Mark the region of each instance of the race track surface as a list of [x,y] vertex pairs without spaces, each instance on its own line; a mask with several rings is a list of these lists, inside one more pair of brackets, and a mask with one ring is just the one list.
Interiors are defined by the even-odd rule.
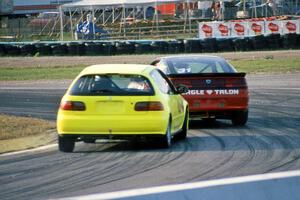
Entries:
[[[55,148],[28,153],[6,156],[0,155],[0,191],[1,199],[44,199],[88,194],[179,183],[183,183],[228,177],[283,171],[300,169],[300,73],[296,74],[274,75],[252,75],[248,77],[251,98],[249,122],[245,127],[233,127],[229,121],[218,121],[213,124],[205,124],[201,121],[193,121],[190,126],[187,141],[175,141],[171,149],[159,149],[145,143],[138,145],[126,142],[114,143],[110,142],[93,144],[76,143],[75,153],[61,153]],[[55,120],[56,111],[61,97],[65,90],[65,86],[59,85],[55,88],[50,83],[42,87],[43,84],[38,84],[28,89],[10,85],[0,87],[0,113],[38,117],[46,119]]]

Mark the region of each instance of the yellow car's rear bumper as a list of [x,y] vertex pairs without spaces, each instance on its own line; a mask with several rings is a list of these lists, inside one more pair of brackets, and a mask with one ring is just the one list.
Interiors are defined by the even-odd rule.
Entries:
[[168,122],[168,117],[161,113],[155,113],[157,114],[145,115],[138,115],[130,116],[126,115],[122,116],[109,115],[105,116],[101,115],[58,115],[57,126],[58,134],[63,135],[121,135],[134,135],[161,134],[165,134],[167,128]]

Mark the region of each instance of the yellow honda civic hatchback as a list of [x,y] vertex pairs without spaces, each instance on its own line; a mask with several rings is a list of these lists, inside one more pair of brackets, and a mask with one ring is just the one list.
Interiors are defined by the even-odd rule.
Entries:
[[94,65],[86,68],[76,77],[63,97],[60,104],[57,117],[57,125],[59,150],[65,152],[72,152],[75,146],[75,142],[80,141],[92,143],[99,139],[131,139],[148,138],[166,148],[170,147],[174,135],[180,139],[186,138],[188,126],[188,104],[180,94],[187,92],[187,88],[183,86],[174,87],[164,73],[152,66],[146,65],[120,64],[111,64],[107,65]]

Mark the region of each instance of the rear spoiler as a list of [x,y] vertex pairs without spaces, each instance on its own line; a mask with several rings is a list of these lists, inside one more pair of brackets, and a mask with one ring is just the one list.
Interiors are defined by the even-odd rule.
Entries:
[[190,74],[168,74],[167,77],[172,78],[177,78],[194,77],[245,77],[246,75],[246,73],[192,73]]

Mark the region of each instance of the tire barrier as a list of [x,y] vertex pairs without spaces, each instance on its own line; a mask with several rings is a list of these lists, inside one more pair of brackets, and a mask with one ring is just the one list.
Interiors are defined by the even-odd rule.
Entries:
[[44,56],[48,56],[52,55],[52,50],[50,45],[49,44],[39,43],[34,45],[36,46],[35,47],[37,51],[39,54],[39,55]]
[[124,42],[116,42],[115,44],[116,54],[127,54],[128,53],[128,49],[126,43]]
[[245,51],[249,50],[249,42],[247,40],[243,39],[236,39],[234,40],[233,41],[234,46],[235,50],[236,51]]
[[6,51],[5,46],[4,44],[0,44],[0,56],[5,56],[6,55]]
[[66,45],[67,47],[68,55],[74,56],[75,55],[85,55],[85,47],[84,43],[80,43],[72,42],[71,43],[67,43]]
[[279,49],[283,47],[282,43],[282,39],[280,35],[281,34],[270,34],[272,35],[265,36],[267,44],[268,44],[269,49],[274,50]]
[[183,41],[184,47],[184,52],[187,53],[198,53],[202,52],[202,46],[200,40],[185,40]]
[[252,37],[251,39],[254,50],[265,50],[269,48],[268,45],[267,41],[265,37],[266,36],[260,35],[258,36]]
[[89,56],[92,56],[101,55],[103,51],[102,47],[102,43],[98,43],[91,42],[83,44],[85,45],[85,54]]
[[66,53],[68,53],[66,44],[62,44],[64,43],[60,44],[57,44],[51,45],[52,53],[54,56],[64,56],[68,54]]
[[177,54],[175,53],[180,53],[184,52],[184,45],[182,40],[175,40],[177,41],[172,41],[168,42],[168,53],[172,53]]
[[145,54],[149,53],[148,54],[153,52],[153,46],[149,43],[136,43],[135,46],[135,53],[138,54]]
[[291,34],[287,34],[283,36],[283,47],[287,49],[294,49],[299,47],[299,35],[292,33]]
[[17,45],[13,45],[7,44],[9,45],[5,45],[5,47],[6,55],[11,56],[19,56],[20,54],[20,50],[18,46]]
[[106,42],[102,44],[102,51],[100,55],[115,55],[116,53],[116,48],[114,43],[110,42]]
[[19,46],[20,52],[21,55],[24,56],[34,56],[37,52],[37,50],[34,44],[24,44],[26,45],[21,45]]
[[222,52],[229,51],[234,51],[235,49],[234,44],[232,40],[233,39],[219,39],[221,40],[217,40],[218,51]]
[[202,40],[198,39],[173,40],[169,41],[124,41],[110,42],[106,41],[82,42],[57,43],[53,42],[47,43],[43,42],[39,43],[18,43],[6,42],[0,43],[0,56],[35,56],[38,52],[38,56],[67,56],[65,55],[73,56],[92,55],[90,56],[103,55],[111,56],[109,55],[130,54],[150,54],[148,53],[160,54],[173,53],[171,54],[184,53],[199,53],[203,52],[205,53],[235,51],[269,50],[273,50],[285,48],[286,49],[295,49],[300,48],[300,34],[288,34],[284,35],[276,34],[272,34],[267,36],[260,35],[260,36],[240,38],[230,39],[223,39],[207,38]]
[[203,40],[202,45],[203,52],[217,52],[218,50],[217,40],[214,38],[207,38]]
[[153,53],[157,53],[164,54],[168,52],[168,42],[164,41],[153,41],[151,44],[152,50],[153,48]]

